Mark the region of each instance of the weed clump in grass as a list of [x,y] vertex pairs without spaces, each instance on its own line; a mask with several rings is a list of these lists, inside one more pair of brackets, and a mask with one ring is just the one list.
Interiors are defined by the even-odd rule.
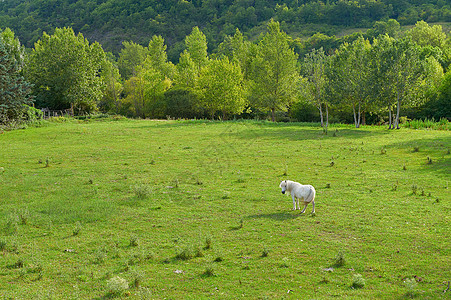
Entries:
[[417,195],[418,190],[419,190],[418,186],[414,184],[413,186],[412,184],[412,193],[413,195]]
[[355,274],[353,277],[353,281],[351,286],[355,289],[362,288],[365,286],[365,280],[361,274]]
[[416,278],[408,278],[404,281],[404,285],[407,289],[406,295],[409,297],[413,298],[415,295],[415,291],[418,285],[415,279]]
[[13,213],[9,215],[4,229],[5,234],[9,235],[13,235],[17,233],[18,230],[19,218],[16,213]]
[[343,251],[339,251],[336,256],[334,260],[334,266],[336,267],[340,267],[345,265],[346,261]]
[[129,245],[130,247],[134,247],[138,246],[139,242],[139,240],[137,236],[132,236],[129,241]]
[[220,256],[219,256],[215,258],[214,261],[215,262],[222,262],[224,259]]
[[129,288],[129,285],[126,280],[118,276],[112,278],[107,281],[107,289],[110,294],[113,295],[117,296],[120,295]]
[[2,239],[0,239],[0,251],[2,251],[6,250],[7,242],[6,240]]
[[261,257],[268,257],[270,250],[266,248],[264,248],[262,252]]
[[20,222],[21,225],[27,225],[28,223],[29,217],[30,219],[30,214],[28,210],[26,209],[21,209],[23,210],[19,210],[18,215]]
[[136,288],[139,288],[143,279],[144,279],[144,274],[141,272],[137,271],[133,271],[132,274],[132,283],[131,285]]
[[193,250],[189,247],[186,247],[188,248],[183,249],[180,253],[176,255],[176,259],[183,260],[189,260],[195,257],[195,254]]
[[82,230],[82,226],[81,222],[77,221],[75,224],[74,229],[73,227],[72,235],[75,236],[79,235],[79,234],[81,231]]
[[209,237],[207,237],[205,241],[205,245],[204,250],[207,250],[212,248],[212,239]]
[[213,268],[211,267],[207,267],[204,273],[202,274],[207,277],[211,277],[216,276]]
[[145,199],[149,197],[151,193],[151,191],[148,185],[139,184],[141,185],[137,185],[133,186],[133,191],[138,199]]

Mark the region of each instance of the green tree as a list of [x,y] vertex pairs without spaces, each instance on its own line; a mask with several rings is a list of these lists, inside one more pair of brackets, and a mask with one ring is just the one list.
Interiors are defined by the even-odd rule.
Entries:
[[[372,49],[372,70],[373,96],[381,100],[383,105],[388,108],[389,116],[389,129],[399,129],[399,116],[402,105],[409,105],[416,104],[423,99],[421,91],[422,84],[425,79],[425,62],[420,59],[421,49],[409,39],[404,39],[396,40],[384,34],[375,40]],[[396,115],[393,108],[396,107]]]
[[252,88],[251,103],[253,107],[271,112],[271,119],[275,122],[275,111],[286,111],[291,103],[298,99],[299,93],[299,75],[297,67],[297,56],[289,45],[289,38],[285,32],[281,31],[279,23],[271,20],[267,27],[268,31],[257,45],[257,51],[256,56],[252,63],[252,69],[250,78],[253,82]]
[[228,115],[237,114],[241,114],[246,106],[244,81],[244,77],[238,63],[230,63],[228,58],[227,57],[220,59],[214,59],[209,62],[209,64],[203,67],[201,73],[198,86],[201,95],[199,105],[213,118],[216,111],[220,111],[222,114],[222,120],[227,119]]
[[16,38],[14,33],[11,29],[7,28],[5,30],[1,31],[0,36],[0,38],[3,42],[5,48],[9,55],[10,59],[14,59],[17,64],[18,65],[19,71],[23,69],[25,57],[25,48],[20,42],[18,38]]
[[443,30],[441,25],[437,25],[429,26],[425,21],[418,21],[414,27],[406,32],[406,36],[411,38],[412,41],[423,48],[423,52],[425,56],[433,55],[436,59],[440,61],[443,67],[443,68],[447,68],[451,62],[451,48],[449,44],[447,44],[447,35]]
[[234,36],[226,36],[223,41],[218,47],[218,55],[224,55],[229,58],[230,61],[237,61],[240,65],[243,72],[245,78],[248,78],[251,68],[252,60],[255,55],[256,49],[255,45],[248,41],[244,39],[243,35],[237,28]]
[[5,44],[2,38],[0,38],[0,124],[7,124],[20,118],[24,110],[24,105],[29,105],[32,103],[31,90],[31,85],[23,79],[19,72],[21,66],[14,56],[14,52],[10,52],[12,47],[5,47]]
[[102,79],[105,84],[104,87],[102,101],[98,104],[101,111],[119,113],[120,109],[121,99],[121,94],[123,90],[123,86],[121,82],[121,76],[117,67],[114,63],[113,57],[105,60],[102,65],[102,69],[101,74]]
[[91,112],[97,110],[97,104],[102,97],[103,83],[100,71],[106,55],[98,43],[89,44],[88,40],[84,38],[82,34],[75,35],[71,28],[56,28],[54,35],[43,34],[42,38],[38,41],[29,56],[25,71],[26,76],[34,86],[33,90],[36,97],[36,103],[38,107],[47,107],[51,109],[65,109],[72,108],[78,113]]
[[161,72],[153,68],[147,60],[144,64],[136,68],[137,75],[132,77],[125,82],[126,101],[132,104],[135,116],[143,118],[150,117],[163,117],[164,115],[165,109],[162,103],[165,91],[167,91],[171,86],[172,82]]
[[[328,115],[328,105],[325,94],[325,89],[327,80],[325,71],[329,60],[321,47],[319,50],[314,49],[304,57],[304,61],[302,66],[302,70],[306,80],[303,81],[303,93],[308,100],[316,106],[320,114],[321,125],[327,133],[329,113]],[[324,117],[323,106],[326,110],[326,122],[324,122]]]
[[331,58],[331,63],[326,69],[327,77],[329,81],[326,87],[328,98],[334,100],[338,103],[350,104],[352,107],[355,126],[359,129],[361,122],[361,113],[365,106],[370,93],[369,84],[369,51],[371,47],[369,41],[365,40],[361,37],[351,44],[342,44],[337,51]]
[[136,75],[136,67],[140,65],[144,62],[147,57],[148,53],[148,48],[132,42],[125,41],[122,43],[123,47],[119,54],[118,64],[119,70],[121,74],[124,79],[128,79],[131,77]]
[[172,63],[168,61],[166,50],[167,46],[164,43],[164,39],[160,36],[153,36],[149,43],[148,50],[148,54],[146,60],[148,61],[146,64],[157,70],[159,70],[168,78],[173,79],[175,75],[175,67]]
[[185,38],[185,44],[186,50],[185,48],[184,54],[188,53],[191,59],[199,72],[196,73],[200,73],[200,69],[205,66],[208,62],[207,45],[206,37],[196,25],[193,29],[190,35]]

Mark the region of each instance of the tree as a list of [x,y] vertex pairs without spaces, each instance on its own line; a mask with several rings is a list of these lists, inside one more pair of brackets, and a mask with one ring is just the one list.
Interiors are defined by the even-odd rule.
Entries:
[[271,112],[271,119],[275,122],[275,111],[287,111],[289,105],[297,99],[299,94],[299,75],[297,67],[297,55],[289,46],[289,39],[285,32],[281,32],[279,23],[271,20],[267,27],[268,31],[257,45],[257,51],[256,56],[252,63],[252,69],[250,78],[253,82],[252,89],[251,103],[254,107]]
[[117,67],[114,63],[113,57],[109,59],[107,59],[103,62],[101,75],[102,79],[105,84],[103,92],[103,96],[99,106],[102,111],[109,112],[119,113],[121,101],[120,97],[123,90],[123,86],[121,82],[121,76]]
[[[328,62],[328,58],[325,54],[322,48],[318,50],[314,49],[309,53],[305,56],[304,61],[302,67],[303,73],[306,79],[303,86],[305,90],[303,94],[306,96],[309,101],[315,104],[319,111],[320,115],[321,125],[327,133],[328,123],[328,104],[325,98],[326,75],[325,72],[326,66]],[[324,120],[323,105],[326,110],[326,123]]]
[[3,38],[0,38],[0,124],[7,124],[20,118],[24,110],[24,105],[29,105],[32,103],[31,90],[31,85],[27,82],[24,79],[19,73],[20,65],[10,47],[6,47]]
[[208,64],[207,44],[205,35],[200,31],[198,27],[194,27],[190,35],[186,36],[185,41],[185,50],[180,55],[179,62],[176,68],[175,80],[176,84],[180,85],[193,91],[196,89],[196,85],[200,74],[201,68]]
[[148,54],[146,60],[147,60],[146,64],[157,70],[160,70],[164,76],[168,78],[173,79],[175,75],[175,67],[172,63],[168,61],[166,50],[167,46],[164,43],[164,39],[160,36],[156,36],[154,35],[149,43],[148,50]]
[[172,82],[161,72],[153,68],[147,59],[144,64],[136,68],[137,75],[130,78],[125,84],[125,91],[127,95],[126,101],[127,101],[133,104],[135,116],[143,118],[150,117],[164,117],[165,108],[162,105],[162,101],[165,91],[171,87]]
[[91,112],[97,110],[97,104],[100,100],[102,96],[103,80],[100,75],[100,71],[106,55],[98,43],[90,44],[88,40],[84,38],[82,34],[75,35],[71,28],[56,28],[54,35],[43,34],[42,38],[36,43],[34,48],[29,56],[25,71],[26,76],[34,86],[33,90],[36,97],[36,103],[38,107],[47,107],[51,109],[65,109],[72,108],[78,113],[82,113]]
[[418,21],[414,27],[406,32],[406,36],[411,38],[412,41],[423,48],[423,53],[425,53],[425,56],[432,55],[441,62],[443,68],[447,68],[451,61],[451,51],[450,46],[447,42],[447,36],[445,32],[443,32],[441,25],[437,25],[429,26],[427,22],[422,21]]
[[[420,60],[420,48],[409,39],[396,40],[384,34],[375,40],[371,52],[372,70],[373,96],[381,100],[383,104],[388,108],[389,116],[389,129],[399,129],[399,116],[402,104],[410,104],[421,99],[419,91],[424,77],[424,62]],[[396,114],[393,110],[396,105]]]
[[119,70],[121,74],[124,79],[128,79],[131,77],[136,75],[136,67],[142,64],[145,60],[147,56],[148,52],[147,48],[133,42],[124,41],[122,44],[123,46],[119,54],[118,64]]
[[244,39],[243,35],[237,28],[235,34],[232,36],[226,36],[223,41],[218,47],[218,51],[219,55],[224,55],[228,57],[230,61],[237,61],[240,65],[243,72],[245,78],[248,78],[251,70],[251,66],[252,60],[255,55],[255,45],[248,41]]
[[0,39],[4,42],[4,46],[9,54],[10,59],[14,59],[17,64],[19,71],[23,68],[24,64],[25,54],[25,48],[20,42],[18,38],[16,38],[14,33],[11,29],[7,28],[5,30],[1,31],[0,35]]
[[209,64],[203,67],[201,73],[199,80],[199,87],[201,96],[199,105],[213,118],[216,111],[222,112],[222,120],[227,119],[227,116],[231,114],[241,114],[246,106],[245,95],[244,78],[240,67],[238,63],[230,63],[228,58],[226,57],[221,59],[214,59],[209,62]]
[[369,79],[368,56],[371,46],[369,42],[361,37],[351,44],[342,44],[337,51],[331,58],[331,63],[326,70],[329,81],[326,87],[328,98],[340,103],[350,104],[352,107],[355,126],[359,129],[361,122],[361,113],[366,103],[369,96]]
[[197,69],[199,74],[201,68],[205,66],[208,62],[207,46],[206,37],[200,30],[196,25],[193,29],[190,35],[185,38],[185,44],[186,50],[185,48],[184,54],[189,53],[190,57]]

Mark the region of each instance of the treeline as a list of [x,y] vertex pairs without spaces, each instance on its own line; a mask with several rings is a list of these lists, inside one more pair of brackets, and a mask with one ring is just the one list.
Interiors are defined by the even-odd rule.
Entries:
[[[294,40],[281,29],[278,21],[270,20],[265,31],[256,41],[248,41],[237,28],[233,35],[226,36],[213,54],[209,54],[206,35],[196,26],[184,39],[184,49],[176,65],[168,60],[165,41],[161,36],[154,35],[146,47],[133,42],[124,42],[117,59],[110,53],[105,53],[99,43],[91,43],[81,34],[75,34],[72,28],[56,28],[53,35],[44,33],[31,50],[27,52],[12,31],[6,28],[0,35],[0,86],[2,94],[0,98],[0,123],[5,124],[29,116],[32,102],[36,108],[70,109],[76,114],[103,112],[143,118],[209,118],[213,119],[248,118],[269,118],[274,120],[320,121],[325,130],[330,121],[353,122],[357,128],[362,123],[388,123],[390,128],[398,128],[401,115],[418,118],[450,118],[451,76],[449,69],[451,61],[451,41],[439,25],[430,26],[422,20],[406,32],[400,33],[398,21],[379,22],[365,34],[356,34],[343,38],[340,44],[325,51],[320,43],[329,41],[328,36],[316,35],[306,40]],[[376,31],[383,31],[374,37]]]
[[332,36],[345,26],[370,28],[376,21],[396,20],[402,25],[412,25],[421,20],[428,22],[451,22],[451,6],[447,0],[426,0],[418,1],[396,0],[293,0],[281,1],[259,0],[168,0],[164,1],[150,0],[39,0],[21,1],[17,0],[0,1],[0,28],[10,27],[26,46],[31,48],[44,32],[53,33],[54,28],[72,27],[76,33],[83,32],[88,39],[99,41],[105,49],[116,54],[120,49],[123,40],[132,40],[142,45],[147,44],[152,35],[162,35],[169,46],[168,56],[171,61],[176,62],[184,47],[184,39],[194,26],[199,26],[206,36],[210,51],[214,50],[223,40],[225,36],[234,34],[236,27],[247,37],[257,36],[269,20],[273,19],[281,24],[281,29],[293,36],[310,36],[318,31]]

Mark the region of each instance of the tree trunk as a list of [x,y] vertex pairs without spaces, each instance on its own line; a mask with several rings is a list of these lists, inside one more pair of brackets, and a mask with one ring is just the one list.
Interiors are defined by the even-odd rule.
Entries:
[[392,129],[392,116],[391,109],[391,105],[388,106],[389,112],[389,128],[387,129]]
[[318,107],[320,114],[321,127],[324,127],[324,119],[322,109],[322,104],[320,103]]
[[353,114],[355,126],[357,129],[358,127],[356,115],[355,104],[353,103],[352,102]]
[[271,111],[272,122],[275,122],[275,108],[272,108]]
[[358,118],[357,127],[355,128],[360,128],[361,114],[361,103],[359,102],[358,114]]
[[396,125],[396,129],[400,129],[399,124],[399,123],[400,106],[401,106],[400,98],[398,96],[397,108],[396,119],[395,121]]
[[329,120],[328,107],[327,102],[326,105],[326,126],[327,128],[329,124]]

